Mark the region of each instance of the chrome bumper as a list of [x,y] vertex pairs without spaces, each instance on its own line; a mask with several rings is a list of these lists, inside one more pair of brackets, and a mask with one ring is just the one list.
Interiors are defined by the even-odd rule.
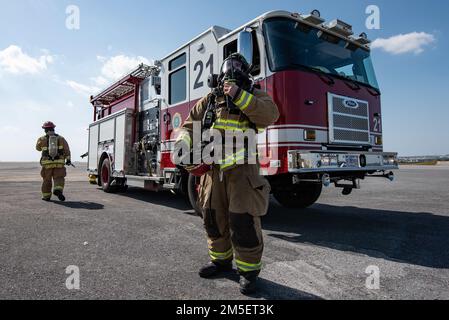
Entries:
[[313,152],[315,151],[304,152],[299,150],[289,151],[288,157],[289,173],[318,173],[359,171],[374,172],[399,169],[398,164],[397,153],[363,152],[351,152],[322,151]]

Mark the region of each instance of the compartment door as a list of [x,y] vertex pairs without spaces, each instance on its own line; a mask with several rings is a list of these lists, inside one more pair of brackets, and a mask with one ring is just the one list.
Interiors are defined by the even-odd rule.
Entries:
[[91,171],[95,171],[97,170],[98,162],[98,154],[99,132],[99,126],[97,123],[96,125],[92,125],[89,129],[89,134],[88,165],[88,170]]
[[114,170],[118,172],[124,172],[125,168],[125,139],[126,131],[125,133],[126,125],[126,114],[122,114],[115,119],[115,157]]

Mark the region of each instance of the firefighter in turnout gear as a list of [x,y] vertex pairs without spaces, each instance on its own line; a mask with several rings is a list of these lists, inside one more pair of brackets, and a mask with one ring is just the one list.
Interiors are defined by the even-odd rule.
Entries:
[[52,193],[61,201],[65,201],[65,197],[63,193],[64,189],[66,173],[65,165],[71,165],[71,156],[69,146],[65,139],[55,133],[55,126],[52,122],[48,121],[42,127],[45,131],[46,135],[38,139],[36,146],[36,150],[42,153],[40,162],[42,167],[41,176],[43,178],[42,191],[42,200],[46,201],[50,201]]
[[[207,233],[210,263],[201,268],[199,275],[204,278],[211,278],[223,272],[232,270],[232,263],[234,259],[240,275],[240,291],[244,294],[255,293],[257,280],[262,267],[263,243],[261,227],[261,219],[268,211],[270,188],[268,181],[259,174],[260,167],[257,157],[256,139],[254,146],[232,147],[232,153],[224,153],[220,162],[211,164],[209,172],[201,176],[198,197],[198,204],[201,209]],[[176,145],[188,144],[192,148],[194,122],[202,121],[203,130],[208,128],[217,130],[224,136],[229,133],[245,132],[249,130],[262,131],[277,121],[279,114],[278,108],[269,95],[262,91],[254,88],[249,76],[250,67],[243,56],[239,54],[233,54],[224,61],[221,74],[216,81],[218,89],[198,102],[185,122],[177,139]],[[254,164],[248,161],[252,153],[251,149],[256,151]]]

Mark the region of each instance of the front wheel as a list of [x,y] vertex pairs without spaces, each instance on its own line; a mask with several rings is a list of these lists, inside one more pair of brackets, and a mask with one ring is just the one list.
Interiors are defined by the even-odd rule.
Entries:
[[287,208],[303,209],[309,207],[315,203],[319,198],[321,194],[322,190],[322,184],[314,183],[303,183],[299,185],[291,186],[291,190],[274,191],[273,194],[275,199],[283,206]]

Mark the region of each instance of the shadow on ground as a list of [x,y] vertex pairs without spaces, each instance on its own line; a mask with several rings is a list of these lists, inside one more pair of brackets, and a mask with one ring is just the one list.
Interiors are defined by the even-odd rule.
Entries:
[[[258,281],[258,290],[256,294],[248,295],[248,297],[259,299],[274,300],[321,300],[323,299],[312,294],[301,291],[287,286],[281,285],[263,278],[262,276]],[[239,283],[239,276],[236,270],[225,274],[221,277],[217,278],[227,279],[237,283]]]
[[259,291],[254,295],[250,296],[256,298],[261,298],[269,300],[321,300],[323,299],[312,294],[308,293],[276,283],[260,277],[259,282]]
[[[388,260],[434,268],[449,268],[449,217],[436,215],[424,212],[416,213],[380,210],[352,207],[342,207],[318,204],[308,209],[302,210],[288,210],[276,204],[272,203],[269,214],[263,220],[263,227],[271,237],[297,243],[306,243],[338,250],[354,252]],[[276,233],[277,232],[288,233],[288,235]]]
[[[449,268],[449,239],[449,217],[425,212],[415,213],[351,207],[345,207],[317,204],[308,209],[300,210],[285,209],[272,200],[269,213],[263,220],[263,227],[271,237],[298,243],[308,243],[337,250],[354,252],[377,258],[435,268]],[[136,188],[130,188],[128,192],[120,195],[134,199],[183,211],[189,214],[195,214],[184,197],[165,192],[155,193]]]
[[74,209],[96,210],[101,210],[105,207],[103,206],[105,205],[97,203],[93,202],[81,202],[71,201],[67,201],[65,202],[54,202],[55,204],[69,208]]
[[149,191],[139,188],[129,188],[126,193],[118,193],[119,197],[120,196],[126,197],[145,202],[157,205],[165,206],[171,208],[183,211],[188,214],[194,214],[193,210],[186,198],[181,195],[176,195],[170,192],[165,191],[159,192],[153,192]]

